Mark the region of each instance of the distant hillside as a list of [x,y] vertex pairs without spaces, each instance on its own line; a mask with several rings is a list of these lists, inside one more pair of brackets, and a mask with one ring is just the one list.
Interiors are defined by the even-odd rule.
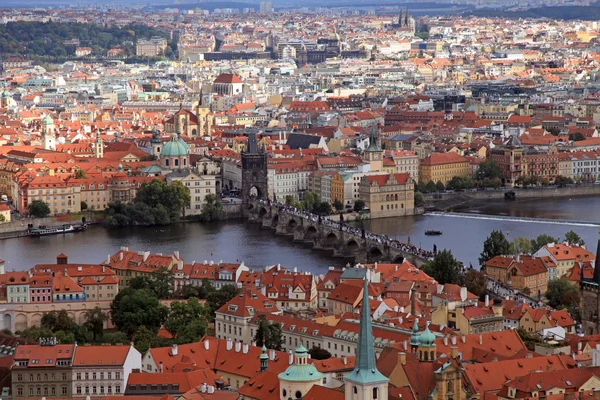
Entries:
[[221,9],[226,8],[235,8],[239,9],[248,8],[259,10],[259,3],[253,3],[231,2],[225,1],[223,2],[209,2],[201,3],[179,4],[159,5],[151,6],[147,7],[153,9],[176,8],[182,10],[192,10],[196,8],[200,8],[204,10],[214,11],[214,9],[219,8]]
[[495,17],[515,19],[522,18],[547,18],[561,20],[596,20],[600,19],[600,6],[566,6],[548,7],[532,8],[527,10],[517,11],[490,10],[486,9],[476,10],[467,12],[463,15],[469,16],[488,17]]

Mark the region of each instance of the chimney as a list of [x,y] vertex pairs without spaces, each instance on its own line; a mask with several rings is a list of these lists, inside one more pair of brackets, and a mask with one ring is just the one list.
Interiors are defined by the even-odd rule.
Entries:
[[451,336],[451,342],[454,347],[457,343],[457,339],[455,335]]
[[60,253],[56,258],[57,262],[57,264],[62,265],[68,264],[68,257],[64,254]]
[[520,261],[520,254],[517,254],[516,257],[516,262],[519,263]]
[[68,271],[65,267],[64,272],[64,276],[68,276]]
[[[150,254],[150,252],[149,251],[145,251],[143,254],[143,262],[145,262],[148,258]],[[161,255],[160,253],[159,255]]]
[[290,349],[288,353],[289,357],[289,365],[292,365],[294,362],[294,356],[292,351]]
[[403,347],[406,352],[408,349],[408,341],[406,338],[403,342]]
[[241,342],[237,341],[236,340],[235,347],[235,352],[238,353],[241,351]]
[[231,338],[229,338],[228,337],[227,342],[226,350],[229,351],[231,350],[233,345],[232,342]]
[[343,357],[343,361],[344,365],[347,365],[348,363],[347,357]]
[[443,339],[443,342],[445,346],[448,346],[448,335],[445,335]]
[[105,273],[105,267],[103,264],[102,268],[102,272]]
[[460,289],[460,293],[461,301],[463,301],[463,302],[467,300],[467,288],[465,287],[461,287]]
[[109,266],[111,261],[110,257],[110,253],[107,257],[106,265],[107,263]]
[[209,385],[207,389],[207,393],[210,394],[214,394],[215,388],[214,386],[210,385]]
[[399,352],[398,355],[398,363],[401,365],[405,365],[406,363],[406,353],[404,352]]
[[273,349],[269,349],[269,358],[272,362],[275,358],[275,350]]
[[121,262],[123,259],[123,253],[122,250],[119,254],[119,258]]
[[582,351],[582,342],[578,342],[577,347],[579,355]]
[[164,370],[163,361],[160,361],[159,364],[159,372],[162,373],[163,373]]
[[183,260],[178,260],[177,265],[177,269],[178,271],[182,271],[183,269],[183,264],[184,266]]
[[483,337],[481,333],[479,336],[479,344],[482,345],[483,339]]
[[443,291],[444,285],[438,284],[437,287],[437,294],[441,294]]
[[451,347],[450,348],[450,357],[454,359],[458,358],[458,347],[454,346],[453,346]]
[[249,349],[249,345],[245,343],[243,345],[243,354],[248,354]]
[[416,293],[414,289],[412,287],[410,290],[411,312],[411,314],[415,315],[415,316],[417,315],[416,308]]
[[174,254],[175,258],[179,259],[180,258],[180,254],[179,251],[174,251]]
[[399,268],[399,267],[397,264],[395,267],[395,272],[397,272]]
[[177,344],[173,344],[172,347],[171,355],[174,356],[178,355],[178,346]]
[[486,308],[489,307],[489,295],[486,294],[485,297],[485,306]]
[[209,341],[210,340],[206,339],[204,341],[204,348],[205,350],[209,350],[209,345],[210,347]]
[[394,313],[395,312],[399,312],[399,308],[396,304],[393,308]]
[[466,336],[465,335],[461,335],[461,339],[463,343],[466,343]]

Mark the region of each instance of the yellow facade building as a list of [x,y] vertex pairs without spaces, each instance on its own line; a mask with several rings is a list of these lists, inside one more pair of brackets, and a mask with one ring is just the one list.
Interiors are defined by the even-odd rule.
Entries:
[[467,177],[472,175],[472,173],[469,160],[455,153],[432,153],[420,163],[420,181],[425,183],[432,181],[436,183],[440,180],[444,185],[454,177]]

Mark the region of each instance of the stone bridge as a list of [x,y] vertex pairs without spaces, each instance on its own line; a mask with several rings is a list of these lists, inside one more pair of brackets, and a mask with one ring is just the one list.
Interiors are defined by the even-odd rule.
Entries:
[[262,227],[274,230],[277,235],[289,236],[296,242],[306,243],[316,250],[329,250],[333,252],[333,256],[347,259],[354,262],[363,264],[376,262],[391,263],[402,263],[405,258],[418,267],[422,266],[428,259],[422,256],[413,254],[375,239],[369,232],[360,232],[343,230],[340,223],[324,219],[320,221],[314,216],[303,215],[282,209],[276,204],[267,204],[259,202],[251,202],[246,205],[245,215],[251,222],[260,223]]

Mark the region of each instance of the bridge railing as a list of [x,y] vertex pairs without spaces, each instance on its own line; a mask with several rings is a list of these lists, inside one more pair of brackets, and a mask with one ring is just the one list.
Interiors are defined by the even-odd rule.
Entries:
[[348,224],[343,221],[332,221],[326,217],[280,203],[264,200],[256,200],[257,203],[266,206],[277,208],[279,213],[284,213],[307,220],[313,223],[316,223],[330,227],[355,236],[366,241],[371,241],[373,245],[381,245],[390,247],[415,256],[430,260],[436,255],[433,251],[426,250],[409,243],[405,243],[390,238],[386,235],[382,235],[371,232],[364,229],[355,227]]

